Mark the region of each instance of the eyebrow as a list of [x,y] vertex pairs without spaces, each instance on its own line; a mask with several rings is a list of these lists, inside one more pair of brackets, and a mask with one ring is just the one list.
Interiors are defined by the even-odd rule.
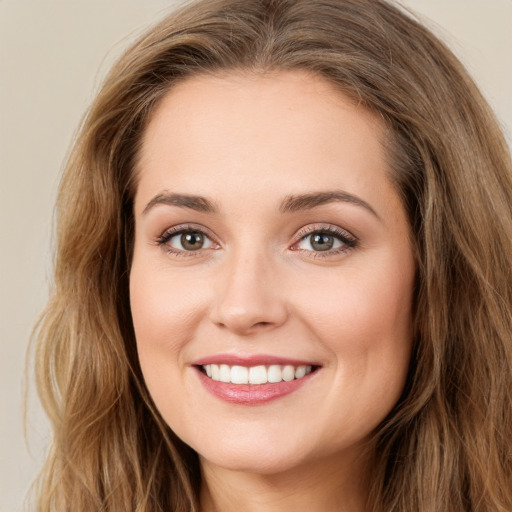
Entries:
[[[370,212],[380,220],[379,216],[369,203],[354,195],[343,191],[326,191],[287,196],[282,202],[279,208],[280,213],[291,213],[299,211],[311,209],[334,202],[341,202],[353,204],[364,208]],[[218,209],[213,202],[202,196],[177,193],[164,192],[157,195],[148,202],[142,213],[145,214],[157,205],[168,205],[186,208],[205,213],[217,213]]]
[[157,195],[148,202],[142,213],[145,214],[157,205],[168,205],[191,209],[197,211],[207,213],[216,213],[218,210],[216,206],[210,201],[204,197],[200,196],[184,194],[164,192]]
[[280,210],[283,213],[292,213],[297,211],[306,210],[334,202],[341,202],[353,204],[361,207],[367,210],[380,220],[380,217],[370,204],[357,196],[343,191],[327,191],[323,192],[317,192],[298,195],[293,195],[286,197],[284,201],[281,203]]

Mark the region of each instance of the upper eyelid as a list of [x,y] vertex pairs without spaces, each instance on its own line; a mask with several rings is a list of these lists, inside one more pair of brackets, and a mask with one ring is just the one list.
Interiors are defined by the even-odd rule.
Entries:
[[180,224],[166,228],[162,232],[158,238],[162,238],[167,235],[174,236],[181,233],[188,231],[195,232],[200,232],[208,237],[213,240],[216,240],[216,238],[212,231],[204,226],[193,223],[186,223],[184,224]]
[[321,232],[327,232],[334,235],[339,234],[346,234],[349,239],[358,240],[358,237],[354,235],[351,231],[336,225],[325,223],[327,224],[319,223],[315,223],[313,224],[309,224],[304,226],[297,231],[294,236],[295,240],[298,241],[305,237],[314,233]]

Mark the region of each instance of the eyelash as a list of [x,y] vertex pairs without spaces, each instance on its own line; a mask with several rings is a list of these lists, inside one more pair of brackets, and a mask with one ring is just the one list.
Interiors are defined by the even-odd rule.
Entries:
[[[357,247],[359,242],[357,238],[346,230],[330,225],[320,225],[316,224],[300,229],[296,236],[297,240],[291,247],[291,250],[306,253],[315,258],[326,258],[347,252]],[[158,237],[156,241],[158,246],[162,247],[166,252],[178,257],[195,257],[200,256],[203,251],[209,247],[202,249],[188,251],[171,247],[168,243],[175,237],[188,232],[201,234],[213,244],[218,245],[203,227],[192,225],[180,225],[168,229]],[[317,251],[297,248],[299,244],[315,234],[332,236],[342,243],[340,247],[323,251]]]
[[[348,231],[331,225],[321,225],[317,224],[308,226],[300,230],[297,234],[298,240],[292,246],[292,250],[310,253],[311,256],[315,258],[327,258],[348,252],[358,246],[358,239]],[[315,251],[297,248],[298,244],[310,237],[318,234],[331,236],[341,242],[341,247],[323,251]]]
[[180,225],[168,229],[157,238],[157,245],[163,248],[166,252],[178,257],[196,257],[201,255],[203,249],[199,249],[194,251],[190,251],[173,248],[169,244],[172,238],[185,233],[197,233],[202,235],[213,243],[217,245],[212,236],[207,233],[204,228],[193,225]]

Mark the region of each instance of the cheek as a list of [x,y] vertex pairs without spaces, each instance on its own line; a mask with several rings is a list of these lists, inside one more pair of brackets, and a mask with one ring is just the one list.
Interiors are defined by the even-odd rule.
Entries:
[[349,395],[365,397],[371,401],[378,397],[385,399],[385,407],[392,406],[402,391],[409,364],[413,335],[412,312],[414,269],[410,263],[408,266],[392,265],[380,265],[355,267],[319,282],[306,293],[301,294],[303,316],[311,333],[330,351],[332,364],[336,367],[336,380],[340,389],[349,390]]
[[186,368],[183,348],[191,338],[199,322],[198,317],[202,308],[201,293],[181,282],[166,269],[140,259],[134,258],[130,276],[130,303],[139,360],[148,389],[156,402],[169,398],[169,390],[178,386]]
[[140,258],[140,260],[134,259],[130,276],[130,301],[132,315],[137,341],[143,344],[161,342],[172,346],[173,340],[181,340],[186,332],[187,328],[193,324],[201,307],[201,293],[199,289],[189,286],[176,275],[154,263],[146,262]]
[[325,438],[338,442],[340,425],[345,431],[346,435],[355,439],[362,435],[368,435],[387,415],[398,401],[403,390],[409,365],[413,337],[412,316],[413,271],[403,279],[397,279],[394,272],[383,273],[368,271],[359,273],[355,271],[336,280],[332,279],[325,283],[323,293],[316,287],[308,294],[303,296],[305,315],[309,330],[331,354],[329,361],[332,380],[317,412],[319,416],[332,418],[329,422],[324,422],[322,434]]
[[327,276],[322,280],[316,279],[315,286],[295,295],[301,303],[312,328],[321,329],[325,337],[341,347],[360,349],[377,344],[379,339],[391,338],[397,340],[410,339],[412,330],[413,273],[408,271],[403,273],[364,268],[363,270],[344,271],[338,275]]
[[186,373],[185,348],[198,326],[198,312],[201,308],[200,295],[192,288],[170,275],[169,270],[134,259],[130,276],[130,300],[139,361],[146,386],[157,408],[169,425],[178,432],[186,431],[188,409],[186,405],[194,399],[184,384]]

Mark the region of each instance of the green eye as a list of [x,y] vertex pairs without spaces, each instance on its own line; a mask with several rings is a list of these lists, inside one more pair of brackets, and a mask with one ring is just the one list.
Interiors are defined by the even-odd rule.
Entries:
[[300,231],[299,236],[301,236],[300,240],[293,245],[293,250],[299,250],[309,252],[318,255],[322,254],[326,256],[337,254],[354,248],[357,244],[357,239],[349,232],[341,228],[330,226],[309,226]]
[[326,251],[331,249],[334,247],[336,240],[334,236],[332,235],[321,233],[310,235],[310,244],[313,250],[318,251]]
[[325,232],[315,232],[309,234],[301,239],[297,246],[298,249],[310,251],[321,252],[338,249],[344,245],[348,245],[346,241],[341,240],[339,236]]

